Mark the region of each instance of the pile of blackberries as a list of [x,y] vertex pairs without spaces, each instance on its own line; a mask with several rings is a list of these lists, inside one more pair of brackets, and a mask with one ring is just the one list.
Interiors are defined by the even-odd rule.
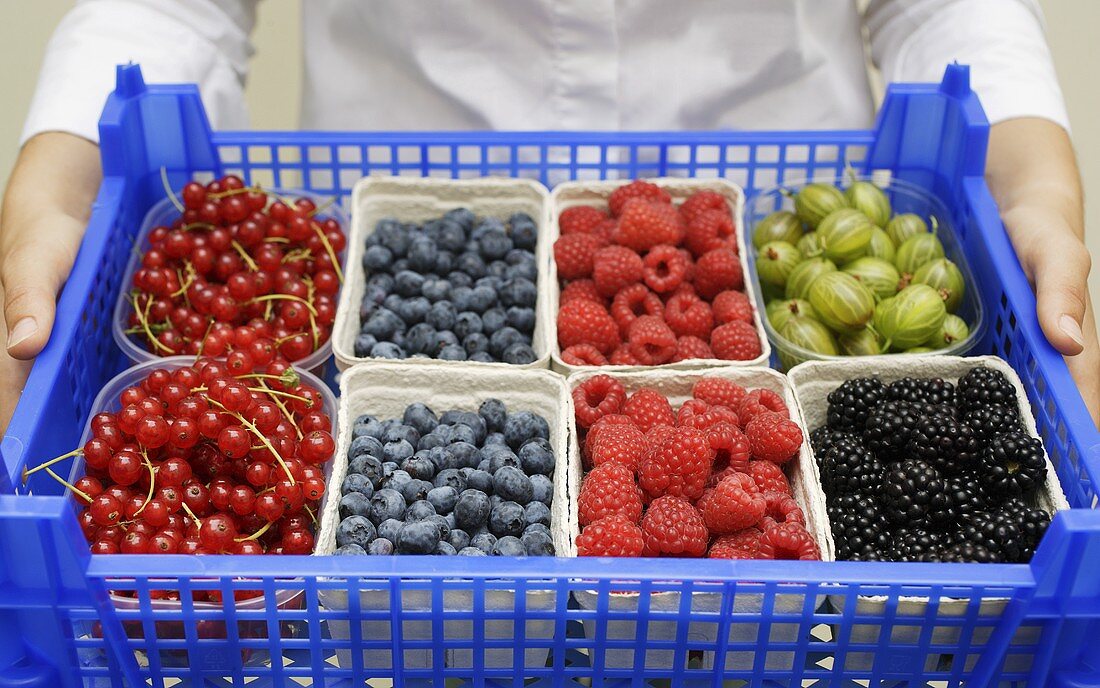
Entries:
[[367,240],[361,264],[367,275],[365,292],[360,305],[360,332],[354,343],[355,356],[394,359],[423,357],[446,360],[528,364],[537,359],[531,343],[535,326],[538,270],[535,254],[538,226],[527,213],[514,213],[506,222],[490,217],[477,218],[470,210],[461,207],[420,225],[404,223],[392,218],[380,220]]
[[424,403],[410,404],[401,418],[382,421],[366,414],[356,419],[348,452],[349,465],[339,505],[340,522],[336,532],[337,554],[436,554],[526,556],[551,556],[556,553],[550,530],[555,456],[549,441],[549,425],[543,417],[527,411],[508,413],[503,401],[491,399],[484,401],[477,412],[452,410],[438,416]]
[[1040,439],[1031,437],[1022,424],[1015,389],[1001,372],[985,367],[974,367],[956,385],[942,379],[901,379],[887,385],[874,377],[847,380],[828,395],[827,423],[810,434],[818,464],[839,560],[985,562],[1028,562],[1050,522],[1050,514],[1037,506],[1036,495],[1046,479],[1046,459]]

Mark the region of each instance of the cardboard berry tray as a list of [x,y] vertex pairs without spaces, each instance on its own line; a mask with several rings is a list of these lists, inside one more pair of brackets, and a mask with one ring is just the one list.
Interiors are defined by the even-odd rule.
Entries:
[[[387,363],[372,363],[353,366],[342,373],[340,384],[339,433],[331,483],[339,487],[346,476],[354,419],[364,413],[383,419],[401,417],[407,405],[422,401],[438,413],[453,409],[476,411],[482,402],[492,397],[502,400],[510,411],[533,411],[548,420],[551,443],[556,459],[550,529],[558,557],[575,557],[574,539],[578,529],[574,493],[568,492],[574,459],[569,438],[574,409],[563,378],[547,370],[510,369],[504,364],[456,367]],[[546,643],[547,647],[527,648],[522,666],[543,666],[556,625],[551,615],[527,620],[524,631],[515,630],[511,619],[488,620],[476,630],[487,639],[510,639],[522,631],[528,640]],[[360,638],[389,641],[392,625],[390,617],[370,614],[390,611],[391,596],[385,580],[373,591],[365,580],[358,602],[363,618]],[[470,588],[444,591],[442,609],[434,605],[430,589],[408,590],[401,595],[401,607],[439,614],[449,611],[472,610],[474,602]],[[340,488],[326,493],[315,555],[332,555],[336,548]],[[351,631],[347,615],[350,603],[347,589],[321,589],[318,596],[325,609],[344,612],[328,621],[333,639],[350,639]],[[557,608],[557,593],[552,589],[539,590],[537,584],[530,584],[526,595],[525,610],[550,612]],[[516,593],[505,584],[498,591],[487,584],[483,603],[486,610],[514,610]],[[514,667],[512,648],[485,648],[483,665],[489,668]],[[432,667],[433,649],[405,649],[401,661],[406,669]],[[431,620],[404,623],[402,640],[433,640]],[[362,649],[362,666],[392,667],[392,649]],[[470,620],[448,621],[447,639],[470,641],[475,631]],[[473,667],[473,650],[446,648],[447,666],[463,668]],[[352,667],[351,650],[336,650],[341,667]]]
[[439,217],[450,210],[463,207],[480,216],[490,216],[505,219],[514,212],[525,212],[535,220],[539,230],[535,256],[539,271],[537,282],[536,322],[531,344],[537,359],[523,366],[497,362],[452,361],[424,358],[407,358],[400,362],[409,365],[475,366],[488,369],[549,368],[551,344],[553,340],[551,300],[547,296],[550,283],[545,267],[548,263],[552,243],[549,207],[549,191],[539,182],[527,179],[495,178],[460,179],[397,177],[367,177],[356,183],[352,195],[346,279],[340,296],[332,337],[332,345],[338,368],[344,370],[357,363],[383,359],[355,356],[354,343],[360,329],[359,307],[365,292],[367,276],[362,266],[366,238],[374,233],[377,221],[391,216],[405,222],[422,222]]
[[[717,366],[766,366],[771,353],[771,348],[762,320],[762,315],[757,309],[756,286],[749,276],[747,252],[743,237],[745,194],[739,185],[724,179],[696,179],[663,177],[646,180],[659,186],[670,194],[674,205],[678,205],[698,191],[713,191],[725,197],[731,206],[740,265],[745,278],[744,290],[754,308],[754,324],[761,346],[761,354],[753,360],[737,361],[718,359],[694,359],[657,366],[575,366],[563,362],[557,335],[557,314],[560,303],[560,286],[551,250],[548,259],[549,268],[544,295],[548,293],[552,367],[566,374],[582,371],[598,371],[609,372],[644,369],[693,369]],[[556,186],[550,195],[552,214],[547,233],[540,235],[540,242],[544,237],[550,248],[560,235],[558,218],[562,211],[570,207],[584,205],[606,209],[609,196],[616,189],[629,183],[629,180],[616,181],[578,181],[562,183]]]
[[[1033,437],[1039,437],[1034,416],[1021,380],[1013,368],[1003,359],[993,356],[965,357],[898,354],[860,359],[804,362],[791,369],[789,375],[801,414],[811,431],[825,423],[829,393],[847,379],[862,377],[876,377],[887,383],[906,377],[938,377],[955,384],[971,368],[982,366],[1001,371],[1015,388],[1020,416],[1028,433]],[[946,592],[939,598],[903,596],[891,610],[887,596],[859,596],[855,608],[856,616],[882,617],[888,614],[929,618],[932,643],[950,645],[960,642],[960,625],[938,623],[939,619],[967,616],[976,612],[971,607],[978,606],[976,613],[983,617],[1001,617],[1009,601],[1005,598],[983,597],[976,606],[975,600],[953,598]],[[1048,456],[1046,479],[1037,496],[1037,505],[1051,514],[1069,507],[1055,469]],[[878,625],[855,625],[851,633],[851,641],[857,643],[874,643],[878,641]],[[919,624],[894,627],[892,638],[903,643],[916,643],[924,630]],[[849,653],[846,666],[850,668],[868,668],[875,662],[871,653]],[[1038,628],[1021,627],[1011,643],[1022,644],[1038,642]],[[930,652],[925,670],[935,670],[942,656]],[[839,609],[851,600],[839,595],[830,597],[831,603]],[[966,659],[968,671],[977,658],[972,655]],[[824,512],[824,494],[819,485],[815,492],[821,498]],[[1028,667],[1011,667],[1006,663],[1006,670],[1025,671]],[[1030,664],[1030,655],[1020,655]],[[1005,661],[1012,662],[1013,654]]]
[[[792,387],[784,375],[767,368],[726,366],[686,370],[662,368],[623,371],[594,368],[568,376],[568,386],[571,391],[588,379],[600,374],[608,374],[623,384],[628,394],[646,386],[666,396],[675,408],[691,397],[692,386],[700,377],[715,376],[729,379],[748,389],[764,388],[779,394],[790,409],[792,419],[803,427],[803,444],[797,456],[785,466],[795,500],[804,511],[807,522],[806,526],[817,542],[824,561],[833,560],[833,544],[824,508],[824,497],[820,492],[820,482],[809,446],[808,430],[799,412]],[[808,601],[806,595],[787,594],[775,593],[770,613],[763,609],[766,599],[759,593],[739,593],[734,599],[732,613],[740,615],[799,613],[809,604],[815,609],[825,600],[823,595]],[[714,615],[716,622],[721,613],[722,597],[720,593],[694,592],[690,604],[692,615]],[[673,618],[669,621],[649,620],[643,631],[649,640],[671,642],[677,639],[679,621]],[[671,614],[682,608],[680,592],[654,592],[648,596],[650,611]],[[608,611],[639,616],[639,593],[614,593],[609,594]],[[608,619],[606,637],[610,640],[634,640],[638,634],[637,621]],[[719,623],[693,623],[687,630],[687,641],[714,644]],[[635,666],[634,650],[607,648],[604,653],[606,668],[631,668]],[[774,624],[761,642],[792,643],[797,640],[798,624]],[[574,423],[571,440],[574,469],[570,475],[570,494],[577,496],[583,471],[580,464],[579,436]],[[646,669],[672,668],[676,650],[647,650],[644,662]],[[755,641],[758,635],[751,624],[738,622],[729,625],[731,642]],[[792,652],[768,651],[766,664],[768,669],[788,668],[793,658]],[[596,590],[576,590],[574,595],[580,605],[587,610],[598,610],[599,594]],[[754,660],[750,653],[729,651],[726,665],[751,666]],[[596,637],[595,620],[585,619],[584,624],[587,637]],[[714,666],[714,652],[703,652],[703,669]]]

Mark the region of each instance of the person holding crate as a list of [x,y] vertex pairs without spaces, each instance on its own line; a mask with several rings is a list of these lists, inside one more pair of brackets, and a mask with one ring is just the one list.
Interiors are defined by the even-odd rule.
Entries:
[[[861,30],[869,32],[869,57],[887,81],[937,81],[952,61],[972,65],[972,80],[992,124],[986,176],[1024,270],[1036,289],[1039,321],[1051,344],[1064,355],[1095,421],[1100,405],[1100,347],[1086,283],[1092,261],[1085,247],[1082,190],[1064,106],[1044,36],[1038,0],[873,0],[864,12],[855,0],[735,0],[673,4],[647,0],[628,5],[607,0],[454,2],[431,8],[404,0],[321,0],[309,3],[303,18],[305,42],[302,126],[313,129],[565,129],[866,128],[872,121],[874,106]],[[33,359],[49,339],[57,295],[72,266],[101,177],[96,125],[105,96],[112,89],[115,64],[139,62],[149,82],[196,82],[215,128],[245,128],[244,92],[257,0],[84,0],[62,20],[50,43],[0,217],[0,282],[5,303],[0,332],[7,346],[0,356],[0,430],[8,423]]]

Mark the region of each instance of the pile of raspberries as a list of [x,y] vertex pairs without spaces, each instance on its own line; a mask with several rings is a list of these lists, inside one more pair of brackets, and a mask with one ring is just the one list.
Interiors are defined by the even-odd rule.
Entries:
[[761,354],[761,344],[754,325],[753,308],[746,294],[730,206],[722,195],[709,190],[695,193],[676,208],[668,192],[649,182],[637,180],[615,190],[608,199],[609,212],[590,206],[574,206],[563,211],[559,217],[560,236],[553,248],[561,290],[557,329],[562,361],[571,365],[655,365],[692,359],[752,360]]
[[572,393],[587,472],[581,485],[578,503],[581,532],[576,541],[579,556],[662,556],[752,559],[820,560],[819,547],[806,527],[805,514],[793,498],[783,466],[796,458],[803,441],[803,430],[791,419],[782,397],[767,389],[748,390],[725,378],[703,377],[694,382],[692,397],[675,412],[665,395],[645,386],[628,395],[623,385],[609,375],[596,375],[576,387]]

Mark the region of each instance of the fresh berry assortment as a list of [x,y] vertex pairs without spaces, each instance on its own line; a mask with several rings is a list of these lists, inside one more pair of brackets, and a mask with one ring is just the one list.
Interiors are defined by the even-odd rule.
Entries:
[[125,334],[159,357],[181,354],[220,357],[235,353],[249,357],[258,366],[268,365],[277,355],[293,362],[307,357],[328,342],[335,319],[337,297],[343,278],[339,258],[347,241],[338,220],[325,216],[310,198],[287,199],[257,187],[247,187],[239,177],[229,175],[205,184],[189,182],[175,201],[182,214],[169,225],[154,227],[148,235],[148,245],[133,276]]
[[554,487],[555,454],[549,442],[549,425],[543,417],[527,411],[510,412],[499,399],[484,400],[477,412],[451,410],[439,415],[422,403],[407,405],[402,418],[381,421],[371,415],[358,416],[352,429],[348,471],[341,488],[335,553],[348,555],[437,554],[468,556],[552,556],[556,553],[550,529]]
[[744,291],[744,281],[730,206],[722,195],[712,191],[699,191],[675,207],[668,192],[649,182],[640,179],[614,190],[608,200],[608,211],[588,206],[573,206],[562,211],[559,220],[560,237],[553,248],[561,289],[557,328],[562,361],[570,365],[656,365],[693,359],[753,360],[763,351],[754,322],[754,309]]
[[1051,519],[1049,514],[1037,506],[1036,495],[1046,479],[1047,461],[1041,442],[1027,433],[1019,413],[1015,388],[1002,372],[989,367],[974,367],[954,385],[942,379],[903,378],[888,384],[872,377],[847,380],[828,395],[827,423],[810,434],[818,464],[839,560],[982,562],[1028,562]]
[[458,208],[422,224],[404,223],[392,218],[381,219],[367,240],[361,264],[368,278],[359,310],[360,331],[354,342],[354,356],[388,359],[427,358],[454,361],[497,362],[528,364],[539,358],[531,345],[536,319],[538,269],[535,257],[538,226],[527,213],[515,213],[505,221],[492,217],[478,217],[467,208]]
[[[232,368],[227,361],[204,359],[173,370],[157,368],[119,394],[119,411],[98,413],[91,419],[91,435],[82,448],[27,471],[27,475],[42,470],[71,489],[81,506],[77,518],[94,554],[309,554],[313,548],[317,508],[326,488],[324,467],[335,451],[331,420],[324,408],[321,392],[300,380],[298,373],[283,360],[262,368]],[[83,455],[86,473],[70,486],[49,466],[72,455]]]
[[582,529],[576,543],[579,556],[665,556],[758,559],[820,559],[819,547],[806,527],[806,516],[793,498],[784,467],[797,457],[802,441],[802,429],[792,420],[783,399],[769,389],[748,390],[723,377],[700,377],[694,384],[691,398],[675,410],[664,395],[644,386],[629,394],[620,382],[604,374],[584,380],[572,393],[587,473],[580,486],[577,515]]

